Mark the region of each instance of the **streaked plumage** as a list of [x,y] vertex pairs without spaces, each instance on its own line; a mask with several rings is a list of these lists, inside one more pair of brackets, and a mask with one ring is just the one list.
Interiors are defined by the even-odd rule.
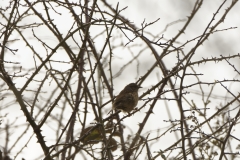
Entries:
[[135,83],[130,83],[122,90],[116,98],[113,104],[113,109],[117,109],[122,111],[125,112],[129,113],[137,106],[138,102],[138,89],[142,87],[139,86]]

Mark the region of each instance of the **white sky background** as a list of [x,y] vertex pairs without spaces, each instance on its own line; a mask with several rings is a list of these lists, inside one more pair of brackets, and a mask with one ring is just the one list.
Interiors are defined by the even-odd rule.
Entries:
[[[160,17],[160,20],[146,29],[146,31],[150,32],[154,35],[158,34],[165,29],[166,25],[174,21],[187,19],[190,14],[195,1],[189,0],[121,0],[122,1],[110,0],[114,8],[119,1],[119,10],[127,6],[129,7],[121,13],[137,26],[140,28],[143,21],[149,23],[154,21]],[[240,28],[228,30],[216,33],[210,37],[196,53],[191,61],[202,59],[201,57],[207,58],[225,56],[239,53],[240,35]],[[180,38],[180,44],[197,36],[201,35],[217,9],[223,1],[221,0],[206,0],[198,13],[185,32]],[[198,73],[203,73],[204,75],[200,77],[201,81],[206,82],[214,82],[214,80],[235,79],[239,79],[239,75],[224,61],[215,64],[211,62],[205,65],[201,65],[194,67]],[[170,124],[163,121],[169,119],[164,101],[160,101],[153,111],[155,114],[151,116],[147,123],[147,127],[142,133],[143,136],[147,136],[147,131],[151,131],[150,137],[156,133],[156,129],[161,129],[160,133],[163,133]],[[22,41],[17,41],[10,47],[18,50],[15,56],[10,54],[7,58],[21,63],[21,66],[28,68],[29,66],[34,67],[31,52]],[[140,78],[128,70],[136,72],[137,64],[136,61],[129,69],[125,70],[121,76],[114,80],[114,95],[118,94],[125,85],[135,81]],[[0,116],[8,115],[3,118],[3,127],[8,121],[13,122],[17,116],[20,124],[25,124],[25,119],[18,105],[14,105],[8,110],[0,111]],[[239,2],[230,12],[223,23],[217,29],[223,29],[240,26],[240,20],[239,16],[240,4]],[[23,157],[27,159],[33,159],[40,155],[42,151],[36,143],[35,135],[29,145],[18,155],[17,160]],[[209,116],[215,112],[215,107],[220,105],[220,103],[226,104],[228,101],[223,99],[228,93],[218,84],[212,94],[223,98],[211,98]],[[147,110],[148,105],[145,109],[131,117],[125,119],[123,123],[127,125],[126,132],[131,134],[130,127],[133,135],[137,131],[138,125]],[[139,58],[139,76],[143,74],[152,66],[154,58],[150,51],[146,50]],[[113,65],[116,71],[132,57],[127,47],[122,50],[118,50],[114,51],[114,57],[119,59]],[[176,138],[173,133],[164,135],[159,142],[154,145],[152,152],[156,151],[163,150],[175,142]],[[72,23],[67,12],[60,17],[58,16],[53,20],[65,35]],[[161,73],[156,70],[142,86],[144,88],[139,91],[140,95],[150,87],[158,82],[162,77]],[[164,33],[164,39],[170,39],[176,35],[181,28],[186,23],[180,22],[169,27]],[[204,107],[201,96],[198,96],[195,92],[199,93],[199,87],[194,87],[188,91],[195,94],[188,95],[189,100],[193,99],[199,109]],[[58,43],[52,36],[46,32],[46,29],[40,27],[37,33],[39,37],[45,37],[49,45],[53,47]],[[175,119],[179,119],[179,111],[175,102],[169,101],[167,106]],[[173,57],[167,55],[163,60],[169,70],[177,63],[176,58],[174,54]],[[48,141],[55,136],[51,130],[46,131],[43,127],[43,134]],[[238,93],[240,89],[239,85],[224,84],[234,93]],[[95,41],[95,45],[98,47],[100,52],[104,38],[100,37],[99,41]],[[195,78],[186,78],[185,84],[197,82]],[[219,14],[221,15],[232,1],[229,0],[221,10]],[[40,44],[33,40],[32,43],[34,47],[37,47],[45,52]],[[57,53],[59,59],[64,60],[64,54],[60,49]],[[240,65],[239,60],[234,62],[230,60],[239,71]],[[62,72],[68,70],[68,65],[65,66],[55,66],[61,68]],[[46,96],[48,91],[54,88],[53,86],[45,86]],[[210,86],[204,86],[204,91],[209,94]],[[191,49],[192,45],[188,45],[183,49],[187,52]],[[17,154],[18,150],[14,150],[11,154],[12,158]],[[23,32],[33,38],[31,29],[29,32]],[[136,50],[132,48],[133,54],[141,49],[136,47]],[[22,87],[21,78],[16,85]],[[29,129],[27,134],[31,135],[33,129]],[[37,87],[33,85],[28,87],[36,90]],[[24,140],[18,144],[20,146],[26,143]],[[239,129],[232,134],[239,134]],[[139,106],[144,103],[141,100],[138,105]],[[55,126],[55,124],[51,124],[50,128]],[[170,97],[173,95],[165,94],[165,95]],[[159,47],[155,48],[161,52]],[[198,43],[195,40],[192,44]],[[110,105],[106,110],[111,109]],[[3,133],[0,133],[0,138],[2,136]],[[37,19],[28,19],[34,21]],[[138,40],[132,43],[138,43]],[[50,142],[46,145],[52,145]],[[89,119],[89,123],[93,120]],[[217,20],[212,23],[215,24]],[[4,3],[2,0],[0,3]],[[143,159],[146,157],[140,157]],[[4,140],[1,138],[0,141]]]
[[[166,25],[174,21],[186,19],[190,14],[195,1],[189,0],[180,1],[178,0],[154,0],[148,1],[128,0],[120,1],[120,8],[122,7],[129,6],[123,13],[123,15],[140,28],[144,18],[146,23],[152,22],[159,18],[161,20],[145,30],[154,34],[158,34],[165,29]],[[205,58],[218,57],[221,55],[225,56],[233,54],[239,53],[240,33],[239,29],[240,24],[239,13],[240,6],[238,3],[230,12],[224,21],[218,28],[219,30],[234,27],[238,27],[237,29],[230,30],[216,33],[209,38],[196,52],[191,61],[198,60]],[[181,41],[179,43],[184,42],[202,34],[209,22],[220,5],[224,1],[218,0],[216,1],[204,1],[203,5],[185,32],[185,34],[180,37]],[[214,63],[210,62],[209,64],[197,66],[194,68],[198,73],[202,73],[205,75],[199,76],[202,82],[214,82],[214,80],[234,79],[235,78],[239,79],[239,75],[225,62]],[[164,128],[170,124],[162,121],[165,120],[169,120],[169,116],[163,103],[159,103],[159,108],[155,107],[154,110],[155,115],[151,116],[147,123],[149,128],[145,130],[153,129],[154,134],[154,128]],[[229,100],[224,100],[224,96],[229,96],[225,90],[219,85],[216,86],[213,92],[214,97],[210,99],[212,101],[209,106],[212,110],[207,111],[209,116],[216,111],[215,108],[221,103],[226,104]],[[160,139],[159,143],[155,144],[157,149],[164,149],[174,142],[177,141],[176,140],[173,134],[166,134],[165,137]],[[185,23],[181,22],[174,25],[170,26],[164,34],[165,38],[170,39],[178,33],[178,32]],[[175,102],[167,102],[172,115],[173,119],[179,119],[179,114],[178,109]],[[191,94],[185,97],[194,100],[198,108],[203,108],[204,106],[202,101],[202,97],[195,94]],[[145,114],[143,110],[141,113],[137,113],[134,117],[129,118],[127,124],[132,123],[131,127],[134,127],[134,122],[136,125]],[[140,62],[143,70],[151,66],[151,61],[148,53]],[[158,82],[156,75],[152,75],[147,84],[146,83],[142,84],[144,88],[139,92]],[[165,56],[164,61],[170,70],[176,62],[172,58],[171,56]],[[233,93],[239,92],[239,84],[235,85],[224,83]],[[226,8],[232,1],[228,1],[220,11],[219,15],[224,12]],[[196,82],[196,78],[190,79],[186,78],[185,84]],[[231,61],[238,70],[240,66],[239,60],[237,61]],[[200,93],[199,87],[194,87],[195,90],[188,90],[192,93]],[[209,93],[211,88],[210,86],[203,86],[206,93]],[[186,46],[185,49],[186,53],[190,50],[192,46]],[[239,135],[239,131],[236,130],[232,135]],[[220,16],[217,16],[216,20],[212,22],[214,25]],[[116,6],[117,1],[113,1],[113,6]],[[237,145],[236,144],[232,144],[233,148]],[[220,96],[223,98],[213,98]],[[185,107],[189,106],[185,103]],[[193,44],[197,43],[195,40]],[[128,79],[132,77],[125,77]],[[137,130],[139,128],[135,125]],[[146,136],[148,134],[142,134]],[[165,130],[163,129],[161,133]]]

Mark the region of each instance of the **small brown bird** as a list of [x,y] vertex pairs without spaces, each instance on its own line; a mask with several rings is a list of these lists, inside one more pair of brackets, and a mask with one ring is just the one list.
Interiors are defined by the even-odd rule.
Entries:
[[127,112],[128,114],[137,106],[138,100],[138,89],[143,87],[138,86],[136,83],[130,83],[122,90],[116,98],[113,104],[113,109],[121,110],[123,112]]

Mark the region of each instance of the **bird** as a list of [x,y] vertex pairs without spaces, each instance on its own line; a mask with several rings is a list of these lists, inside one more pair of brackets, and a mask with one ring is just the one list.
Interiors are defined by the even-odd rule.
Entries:
[[116,98],[113,103],[112,109],[119,110],[120,110],[125,113],[127,112],[128,114],[137,106],[139,98],[138,95],[138,89],[143,87],[138,86],[136,83],[131,83],[126,86],[125,87],[119,94]]

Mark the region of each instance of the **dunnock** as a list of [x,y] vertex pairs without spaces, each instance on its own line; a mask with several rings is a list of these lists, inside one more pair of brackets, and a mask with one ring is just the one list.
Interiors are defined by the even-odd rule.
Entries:
[[119,94],[116,98],[113,104],[113,109],[122,110],[120,111],[127,112],[129,114],[137,105],[139,99],[138,96],[138,89],[143,87],[138,86],[136,83],[131,83],[126,86],[125,87]]

